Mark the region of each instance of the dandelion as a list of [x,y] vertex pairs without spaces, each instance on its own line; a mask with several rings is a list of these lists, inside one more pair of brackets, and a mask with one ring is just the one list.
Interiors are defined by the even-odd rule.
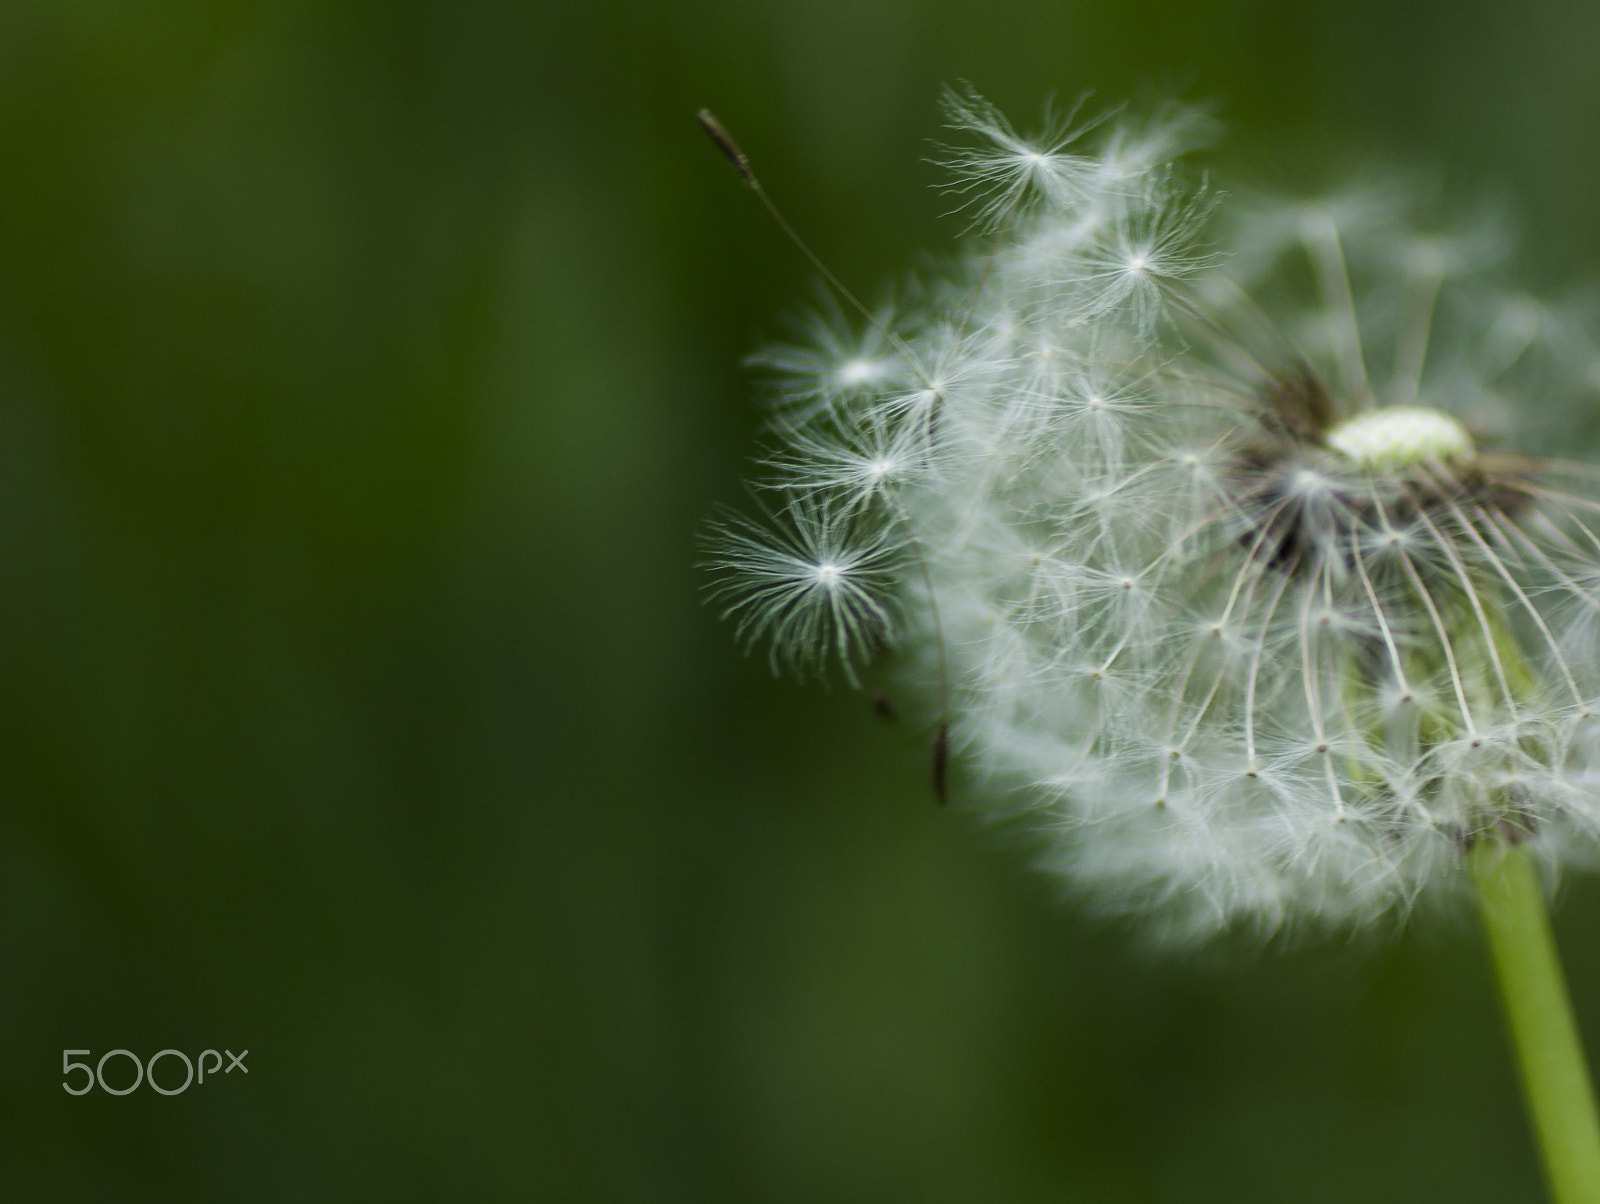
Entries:
[[[841,662],[848,677],[876,649],[896,644],[937,714],[936,775],[948,746],[970,775],[969,806],[1035,831],[1045,865],[1100,910],[1138,917],[1157,939],[1187,942],[1230,929],[1282,934],[1360,927],[1478,895],[1501,969],[1548,943],[1535,875],[1593,863],[1600,850],[1600,470],[1559,458],[1573,436],[1562,424],[1596,402],[1600,353],[1573,312],[1528,298],[1500,279],[1505,240],[1484,222],[1457,233],[1423,232],[1403,192],[1368,192],[1319,201],[1225,202],[1181,164],[1207,123],[1179,108],[1144,122],[1064,120],[1028,140],[978,97],[961,92],[946,107],[972,142],[945,155],[958,195],[992,238],[947,278],[927,284],[925,310],[867,317],[864,334],[843,335],[834,321],[811,348],[769,351],[765,361],[814,383],[785,386],[763,480],[779,525],[724,525],[713,538],[721,595],[744,636],[770,639],[774,664]],[[1520,1042],[1567,1032],[1568,1082],[1529,1082],[1531,1099],[1561,1099],[1556,1130],[1541,1127],[1557,1192],[1600,1185],[1594,1113],[1553,962],[1553,1010],[1512,1019]],[[760,192],[731,139],[722,145]]]

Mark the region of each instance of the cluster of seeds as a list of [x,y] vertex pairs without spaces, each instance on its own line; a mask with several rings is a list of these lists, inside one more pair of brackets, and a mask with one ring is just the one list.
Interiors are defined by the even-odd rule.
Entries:
[[819,317],[811,346],[770,350],[777,444],[758,478],[765,515],[721,522],[711,537],[720,598],[746,638],[767,642],[774,664],[812,670],[835,661],[852,680],[867,656],[890,644],[903,648],[949,746],[974,775],[962,798],[1037,831],[1048,863],[1109,911],[1151,914],[1164,934],[1356,924],[1407,911],[1424,892],[1451,894],[1467,847],[1484,838],[1528,843],[1551,866],[1592,857],[1600,816],[1600,470],[1510,449],[1554,450],[1571,441],[1600,397],[1600,358],[1574,308],[1541,304],[1496,282],[1502,242],[1486,224],[1450,237],[1419,234],[1404,194],[1370,192],[1317,202],[1229,202],[1186,180],[1176,163],[1207,124],[1195,111],[1175,108],[1144,121],[1059,122],[1027,140],[979,98],[953,94],[948,109],[970,144],[947,154],[957,190],[980,226],[973,254],[919,293],[925,301],[850,328],[836,312]]

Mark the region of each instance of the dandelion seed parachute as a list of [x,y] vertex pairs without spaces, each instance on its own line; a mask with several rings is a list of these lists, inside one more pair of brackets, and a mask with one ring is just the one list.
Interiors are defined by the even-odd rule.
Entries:
[[854,667],[892,641],[948,699],[951,749],[979,779],[972,806],[1036,829],[1048,864],[1107,911],[1148,915],[1161,935],[1351,926],[1405,913],[1422,897],[1462,894],[1464,851],[1484,837],[1524,842],[1551,867],[1593,861],[1600,820],[1600,470],[1537,457],[1596,396],[1600,355],[1575,315],[1508,290],[1494,272],[1503,241],[1483,227],[1452,238],[1418,232],[1404,196],[1372,192],[1320,202],[1225,203],[1184,176],[1179,159],[1206,130],[1203,114],[1175,107],[1148,121],[1064,119],[1028,140],[976,95],[951,94],[947,113],[969,141],[947,155],[955,193],[992,238],[927,294],[928,305],[852,335],[832,316],[811,347],[771,350],[777,442],[762,479],[776,523],[723,522],[710,537],[719,595],[744,638],[768,641],[774,665]]

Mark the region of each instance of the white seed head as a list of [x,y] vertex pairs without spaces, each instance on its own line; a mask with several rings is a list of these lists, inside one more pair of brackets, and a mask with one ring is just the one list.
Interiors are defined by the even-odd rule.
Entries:
[[[1462,852],[1478,839],[1524,840],[1552,867],[1594,860],[1600,833],[1600,472],[1532,454],[1568,444],[1579,405],[1593,406],[1600,352],[1577,316],[1528,298],[1493,275],[1502,239],[1482,226],[1457,235],[1419,232],[1398,191],[1245,206],[1187,181],[1177,160],[1205,123],[1179,108],[1148,121],[1056,122],[1042,138],[1024,139],[985,101],[966,93],[949,100],[951,120],[977,143],[946,155],[965,204],[993,234],[959,269],[919,291],[921,305],[851,332],[835,312],[817,323],[809,345],[764,353],[781,378],[763,496],[776,499],[771,523],[724,522],[711,537],[721,599],[745,638],[768,641],[774,665],[855,667],[882,644],[898,643],[969,783],[961,796],[1040,835],[1044,863],[1108,911],[1146,915],[1159,935],[1363,925],[1460,892]],[[1514,449],[1467,433],[1513,428],[1543,442]]]

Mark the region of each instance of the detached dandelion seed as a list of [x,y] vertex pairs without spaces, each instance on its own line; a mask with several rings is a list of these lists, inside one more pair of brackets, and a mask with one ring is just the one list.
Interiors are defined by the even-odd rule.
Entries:
[[[1487,225],[1452,234],[1419,231],[1400,192],[1289,202],[1234,203],[1185,173],[1180,158],[1210,132],[1202,113],[1176,106],[1146,120],[1065,118],[1030,140],[972,92],[947,97],[948,120],[969,142],[945,153],[954,191],[985,236],[970,261],[924,288],[922,310],[872,314],[822,269],[864,323],[851,333],[834,311],[810,346],[764,353],[783,381],[762,490],[775,500],[776,528],[730,519],[713,534],[719,594],[744,639],[770,641],[773,663],[813,671],[834,660],[851,680],[868,654],[892,642],[935,698],[934,776],[962,768],[970,807],[1036,830],[1044,864],[1105,912],[1139,917],[1154,939],[1185,943],[1230,929],[1292,934],[1361,927],[1478,896],[1502,974],[1545,974],[1540,1006],[1513,1017],[1531,1099],[1563,1101],[1538,1122],[1557,1199],[1600,1199],[1600,1160],[1593,1106],[1553,960],[1536,968],[1516,952],[1548,942],[1535,872],[1591,864],[1600,850],[1600,470],[1539,455],[1571,441],[1562,424],[1600,400],[1600,350],[1574,315],[1516,292],[1496,274],[1505,241]],[[770,209],[748,162],[714,119],[708,129]]]
[[843,509],[811,497],[796,498],[778,516],[760,524],[734,514],[713,526],[707,542],[719,580],[712,592],[748,643],[767,641],[774,670],[787,665],[805,674],[835,659],[853,685],[856,681],[856,665],[889,639],[892,627],[891,583],[899,549],[891,531],[860,508]]

